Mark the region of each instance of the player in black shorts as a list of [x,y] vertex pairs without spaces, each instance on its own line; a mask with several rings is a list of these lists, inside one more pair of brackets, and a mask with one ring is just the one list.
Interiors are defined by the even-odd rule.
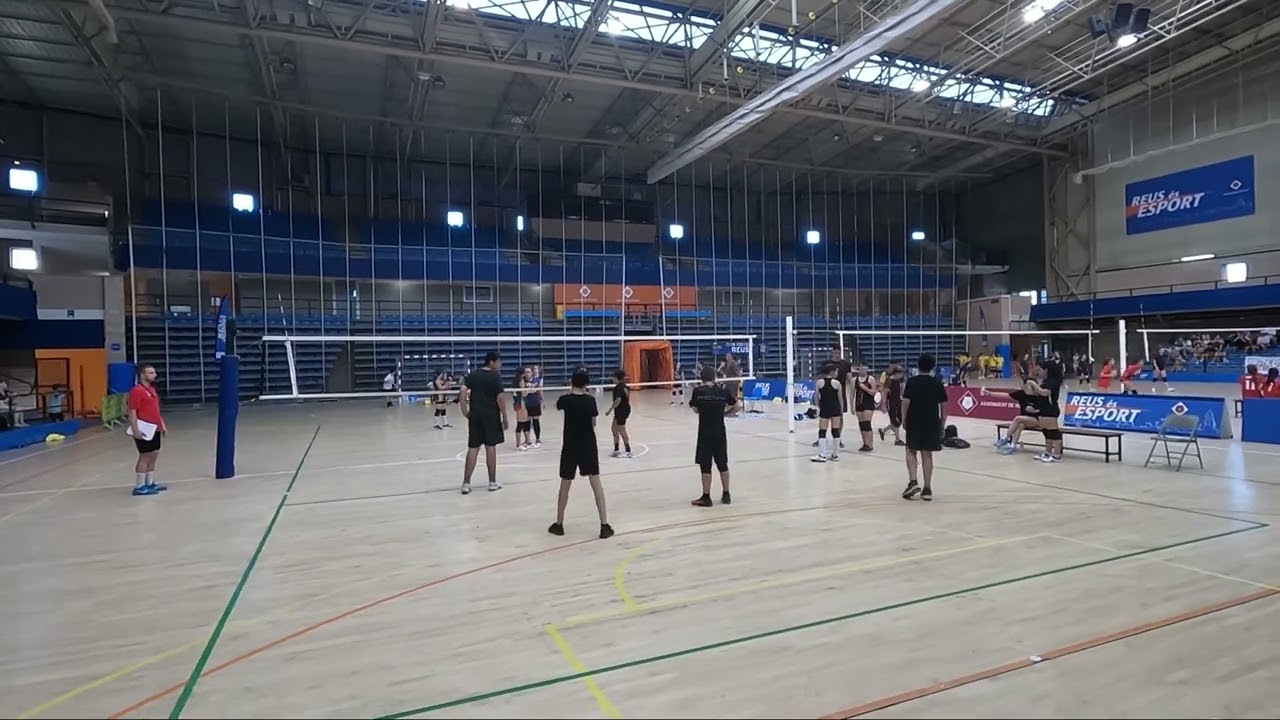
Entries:
[[528,450],[532,448],[532,437],[531,424],[528,414],[525,399],[530,385],[531,371],[527,368],[517,368],[513,380],[514,391],[512,397],[516,420],[515,441],[515,450]]
[[526,392],[525,400],[526,408],[534,439],[532,447],[536,449],[541,447],[541,420],[543,405],[543,379],[540,365],[533,365],[530,374],[529,388]]
[[869,452],[873,450],[873,439],[874,435],[872,423],[876,406],[877,381],[871,376],[868,366],[858,366],[856,375],[853,379],[854,390],[853,397],[853,407],[858,423],[863,445],[859,448],[859,452]]
[[892,431],[895,436],[895,446],[904,446],[900,433],[900,429],[902,425],[902,395],[905,382],[905,372],[902,366],[895,363],[888,368],[884,402],[889,416],[889,425],[879,430],[879,437],[883,442],[887,432]]
[[452,427],[447,418],[447,405],[449,401],[449,391],[452,387],[452,379],[445,371],[440,371],[432,382],[433,387],[436,391],[433,398],[435,423],[433,428],[440,429]]
[[585,390],[590,382],[589,372],[580,368],[572,375],[570,392],[558,398],[556,406],[564,415],[563,443],[560,458],[560,486],[558,498],[556,520],[548,529],[551,534],[561,536],[565,534],[564,527],[565,512],[573,479],[579,475],[588,477],[599,515],[600,527],[599,538],[606,539],[615,534],[607,520],[606,503],[600,476],[599,456],[594,429],[598,409],[595,399]]
[[703,368],[700,376],[701,384],[693,389],[688,404],[699,417],[695,462],[701,470],[702,495],[691,503],[696,506],[709,507],[713,504],[710,495],[712,479],[711,471],[713,462],[719,472],[722,491],[721,504],[731,504],[729,487],[730,479],[728,465],[727,438],[724,417],[736,407],[738,400],[717,384],[715,369],[709,366]]
[[[614,449],[611,456],[616,458],[623,457],[629,458],[633,457],[628,432],[626,425],[631,413],[631,406],[629,398],[629,389],[625,382],[626,378],[625,371],[620,369],[613,374],[615,384],[612,390],[612,405],[606,412],[606,416],[612,415],[613,421],[611,428]],[[620,441],[625,448],[625,452],[620,449]]]
[[1085,386],[1091,385],[1093,366],[1093,362],[1087,353],[1082,353],[1077,356],[1075,369],[1078,381],[1078,385]]
[[485,458],[489,481],[488,489],[492,492],[503,488],[496,480],[497,462],[497,446],[503,443],[505,433],[508,428],[508,418],[503,398],[505,391],[500,375],[501,354],[491,350],[485,356],[483,366],[467,375],[460,397],[461,412],[468,421],[468,447],[464,468],[464,479],[461,490],[462,494],[469,494],[471,490],[470,482],[476,466],[480,447],[485,447]]
[[[839,368],[834,364],[830,364],[822,368],[821,375],[817,382],[815,393],[819,421],[818,436],[819,452],[810,460],[818,462],[838,461],[838,450],[841,433],[843,416],[841,400],[841,385],[835,378]],[[830,429],[831,438],[826,437]]]
[[[945,425],[947,397],[946,390],[941,381],[933,375],[936,362],[932,355],[920,355],[918,362],[918,373],[905,382],[903,393],[903,426],[906,436],[906,459],[909,481],[902,494],[903,499],[911,499],[919,495],[921,500],[930,501],[933,496],[931,484],[933,469],[933,453],[941,450],[943,429]],[[923,489],[917,482],[917,462],[923,468]]]
[[1156,355],[1152,358],[1153,370],[1153,392],[1157,392],[1163,383],[1166,392],[1173,392],[1173,388],[1168,386],[1167,375],[1167,370],[1170,363],[1169,351],[1168,348],[1160,348]]

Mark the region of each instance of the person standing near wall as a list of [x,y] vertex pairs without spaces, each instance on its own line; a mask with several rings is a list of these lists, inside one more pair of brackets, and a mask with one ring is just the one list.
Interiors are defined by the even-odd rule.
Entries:
[[133,437],[139,458],[135,464],[135,486],[132,492],[134,496],[153,495],[165,490],[168,486],[155,484],[154,475],[162,438],[168,431],[160,411],[160,401],[154,385],[157,375],[153,365],[144,365],[139,369],[138,382],[128,393],[129,434]]

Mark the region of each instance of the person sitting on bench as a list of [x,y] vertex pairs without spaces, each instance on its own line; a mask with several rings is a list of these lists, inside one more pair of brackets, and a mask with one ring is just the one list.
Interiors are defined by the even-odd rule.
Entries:
[[[1019,415],[1011,422],[1007,437],[998,439],[995,444],[1002,454],[1009,455],[1016,453],[1022,430],[1039,430],[1044,434],[1046,441],[1046,449],[1037,459],[1046,462],[1060,462],[1062,454],[1062,433],[1059,425],[1060,409],[1053,401],[1049,390],[1042,387],[1034,380],[1028,379],[1023,384],[1022,388],[1005,393],[1020,405]],[[981,394],[987,396],[995,393],[984,387]]]

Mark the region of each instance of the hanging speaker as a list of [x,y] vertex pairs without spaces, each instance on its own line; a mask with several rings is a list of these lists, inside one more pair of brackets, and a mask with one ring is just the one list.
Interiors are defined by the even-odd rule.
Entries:
[[1118,32],[1123,33],[1128,31],[1134,12],[1134,5],[1131,3],[1117,3],[1114,12],[1111,27]]
[[1130,31],[1134,34],[1140,34],[1144,33],[1148,30],[1151,11],[1149,8],[1141,8],[1134,11],[1130,25]]
[[1108,26],[1106,21],[1101,17],[1097,15],[1093,15],[1088,18],[1088,27],[1091,39],[1096,40],[1108,36]]

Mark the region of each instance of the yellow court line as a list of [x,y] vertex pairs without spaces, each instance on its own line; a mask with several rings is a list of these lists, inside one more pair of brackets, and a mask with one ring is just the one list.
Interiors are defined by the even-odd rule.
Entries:
[[[29,709],[17,716],[17,720],[29,720],[85,693],[111,683],[124,677],[186,651],[199,648],[207,641],[207,637],[203,635],[188,642],[161,652],[74,688],[47,702]],[[240,628],[260,624],[292,611],[296,610],[370,583],[386,580],[406,573],[411,570],[405,569],[341,585],[323,594],[311,597],[252,618],[230,622],[229,627]]]
[[[1157,563],[1213,577],[1266,589],[1280,591],[1280,587],[1260,582],[1224,574],[1155,557],[1142,556],[1133,559],[1145,562]],[[1108,546],[1068,536],[1049,535],[1054,539],[1119,554],[1125,552]]]
[[[584,673],[588,671],[586,667],[575,655],[554,624],[549,623],[544,628],[561,654],[568,663],[575,673]],[[592,676],[588,675],[582,678],[583,682],[605,716],[609,718],[619,719],[624,717],[604,693]]]
[[614,574],[614,583],[616,592],[624,605],[629,608],[633,608],[638,605],[634,599],[627,590],[625,584],[625,574],[628,567],[635,558],[652,546],[661,542],[665,539],[659,538],[640,545],[624,556],[617,564]]
[[960,547],[911,556],[887,558],[870,562],[835,568],[710,592],[692,596],[656,600],[604,611],[572,617],[557,624],[559,629],[567,629],[610,619],[730,597],[750,592],[778,588],[855,572],[878,569],[1007,544],[1024,542],[1043,537],[1044,533],[1027,536],[997,539]]

